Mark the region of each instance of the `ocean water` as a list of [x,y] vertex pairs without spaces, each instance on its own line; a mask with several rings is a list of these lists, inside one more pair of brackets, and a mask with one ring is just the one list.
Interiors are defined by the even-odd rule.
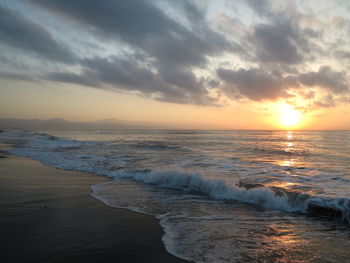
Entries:
[[0,135],[2,137],[22,139],[26,141],[23,147],[10,151],[14,154],[29,157],[48,165],[63,169],[86,171],[112,178],[109,182],[91,186],[92,196],[109,206],[128,209],[157,217],[165,232],[163,239],[166,249],[172,254],[181,258],[197,262],[348,262],[350,257],[350,131],[106,131],[48,132],[34,133],[19,131],[10,131]]

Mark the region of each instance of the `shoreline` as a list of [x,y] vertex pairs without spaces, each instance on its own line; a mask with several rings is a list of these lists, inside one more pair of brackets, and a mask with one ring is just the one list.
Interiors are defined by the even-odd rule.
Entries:
[[108,178],[88,173],[73,171],[61,170],[44,165],[38,161],[23,157],[12,155],[6,152],[10,148],[18,146],[18,141],[1,139],[0,144],[0,191],[1,199],[0,203],[1,243],[0,243],[3,256],[9,262],[31,261],[42,262],[109,262],[114,260],[124,262],[188,262],[172,255],[166,251],[161,239],[165,232],[155,217],[134,212],[125,209],[111,208],[92,197],[90,193],[90,186],[96,184],[108,181]]

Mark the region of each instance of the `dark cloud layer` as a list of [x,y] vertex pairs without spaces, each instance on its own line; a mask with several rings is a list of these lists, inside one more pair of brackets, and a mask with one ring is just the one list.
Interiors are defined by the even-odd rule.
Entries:
[[108,85],[108,87],[128,91],[134,91],[151,98],[161,101],[165,101],[184,104],[192,103],[193,104],[210,104],[215,103],[208,96],[207,91],[202,82],[198,81],[194,75],[190,72],[173,70],[169,72],[163,71],[159,72],[155,72],[141,63],[130,55],[128,58],[121,59],[116,57],[106,58],[97,57],[92,59],[85,59],[80,62],[84,67],[84,71],[78,74],[74,73],[58,72],[45,75],[44,78],[48,80],[61,82],[72,83],[86,86],[97,87]]
[[69,50],[56,41],[46,29],[39,25],[34,23],[22,15],[18,12],[9,9],[0,5],[0,42],[1,42],[12,47],[18,48],[28,52],[31,52],[43,58],[68,63],[74,62],[74,54]]
[[235,51],[241,49],[238,45],[227,41],[224,36],[210,29],[205,21],[203,11],[190,1],[179,1],[174,5],[185,10],[185,17],[190,23],[189,28],[169,17],[150,1],[116,1],[112,0],[98,1],[65,1],[51,0],[45,1],[31,0],[31,2],[43,7],[52,12],[76,21],[85,25],[101,36],[109,39],[114,38],[132,47],[146,59],[153,62],[142,66],[143,60],[136,61],[133,53],[127,58],[117,58],[84,60],[80,62],[84,68],[83,73],[76,75],[60,73],[50,73],[48,79],[66,81],[90,86],[94,85],[98,87],[108,84],[121,90],[137,91],[146,96],[160,100],[181,103],[207,104],[212,102],[206,84],[196,77],[192,70],[196,67],[206,67],[207,57],[219,54],[227,50]]
[[321,66],[317,72],[312,72],[304,73],[299,75],[299,79],[302,84],[308,86],[318,86],[330,90],[335,93],[340,93],[349,92],[349,87],[347,82],[347,78],[345,72],[338,72],[333,70],[328,66]]
[[[316,100],[316,96],[310,96],[318,89],[324,93],[322,98],[314,102],[315,106],[326,107],[337,105],[337,96],[349,94],[349,81],[346,73],[327,66],[321,66],[318,71],[310,70],[310,66],[316,57],[327,56],[324,45],[318,45],[327,30],[311,26],[313,22],[312,17],[304,15],[295,8],[275,8],[269,0],[254,0],[234,1],[232,5],[245,5],[251,10],[257,23],[245,23],[237,18],[231,18],[236,23],[229,23],[216,27],[207,20],[206,10],[190,0],[168,1],[160,2],[170,10],[162,10],[156,1],[136,0],[122,1],[110,0],[96,1],[76,0],[72,1],[54,0],[25,0],[34,6],[58,18],[77,23],[97,41],[106,41],[118,51],[114,54],[89,56],[79,58],[61,42],[57,41],[45,26],[35,23],[21,13],[0,5],[0,43],[27,52],[43,59],[78,66],[65,68],[57,67],[52,72],[39,74],[38,78],[42,80],[76,84],[97,88],[104,88],[135,93],[155,100],[186,104],[217,105],[218,100],[210,94],[223,94],[232,98],[243,97],[256,101],[284,99],[289,99],[297,93],[303,94],[305,100]],[[0,78],[27,80],[34,79],[21,74],[0,73]],[[349,55],[346,49],[330,51],[330,56],[346,59]],[[230,55],[226,66],[222,66],[226,53]],[[217,59],[221,63],[210,65],[211,58]],[[301,24],[301,19],[308,19],[307,23]],[[234,61],[233,56],[239,61]]]
[[[78,0],[72,1],[50,0],[31,0],[29,1],[54,12],[84,24],[94,29],[108,37],[115,37],[123,41],[128,44],[141,49],[150,56],[158,60],[162,65],[183,66],[201,65],[206,62],[206,56],[210,55],[219,54],[223,49],[238,48],[229,44],[223,36],[209,29],[205,24],[202,25],[194,24],[196,31],[192,31],[169,17],[150,1],[139,0],[123,1],[106,0],[102,1],[92,1]],[[181,6],[186,9],[187,16],[192,16],[197,19],[202,17],[201,12],[192,2],[184,2],[187,4]]]
[[[216,71],[220,79],[224,81],[224,88],[229,91],[229,94],[239,94],[252,100],[260,101],[263,100],[273,100],[279,98],[286,98],[291,97],[290,90],[299,91],[302,87],[303,89],[314,88],[320,88],[328,92],[322,101],[317,101],[316,104],[321,107],[335,106],[335,103],[332,94],[349,94],[349,84],[345,72],[339,72],[334,70],[329,66],[321,66],[318,71],[312,71],[304,73],[299,73],[291,74],[286,77],[280,74],[280,72],[267,72],[261,69],[246,69],[232,70],[221,68]],[[303,94],[305,99],[314,99],[314,92],[307,92]]]
[[272,63],[276,67],[282,67],[286,70],[288,66],[293,66],[302,64],[308,59],[310,59],[319,48],[315,41],[321,36],[323,32],[310,28],[301,27],[299,21],[304,16],[295,10],[288,12],[280,8],[276,10],[271,6],[270,1],[266,0],[248,0],[243,2],[254,11],[256,15],[262,17],[264,21],[253,26],[252,34],[248,35],[246,41],[251,44],[252,44],[255,61],[259,64],[266,65],[266,63]]
[[25,74],[18,73],[0,72],[0,78],[4,79],[13,80],[22,81],[33,82],[37,82],[40,81],[32,76]]
[[87,74],[80,74],[68,72],[52,72],[46,74],[40,77],[43,79],[51,81],[67,83],[78,84],[83,86],[94,87],[100,87],[100,85],[97,81],[93,79]]
[[285,21],[283,23],[271,25],[272,24],[259,24],[254,28],[254,32],[251,37],[251,42],[254,43],[256,49],[255,51],[256,57],[259,61],[267,63],[271,62],[283,64],[297,64],[303,62],[303,57],[298,47],[297,40],[296,42],[297,35],[291,24]]
[[[245,43],[246,51],[250,55],[248,61],[255,63],[255,67],[229,69],[221,68],[217,69],[216,73],[223,82],[223,87],[227,92],[235,97],[245,97],[251,100],[274,100],[278,98],[290,99],[295,93],[306,94],[311,94],[311,89],[321,89],[322,95],[303,99],[309,100],[312,107],[330,107],[335,106],[338,100],[334,97],[341,94],[349,96],[349,79],[344,71],[337,71],[328,66],[321,66],[318,71],[307,71],[307,63],[311,62],[317,57],[329,56],[318,43],[325,34],[324,30],[310,25],[320,23],[312,17],[300,13],[292,4],[284,9],[279,6],[276,10],[268,0],[246,0],[241,2],[247,6],[263,21],[254,25],[242,35],[240,44]],[[347,57],[347,52],[341,51],[334,51],[334,56],[343,59]],[[301,25],[303,18],[309,25]]]
[[287,96],[285,89],[285,84],[281,76],[276,76],[270,73],[265,72],[259,69],[248,69],[230,70],[221,68],[216,71],[218,75],[226,84],[226,88],[232,95],[237,91],[242,95],[252,100],[260,101],[266,99],[274,99]]

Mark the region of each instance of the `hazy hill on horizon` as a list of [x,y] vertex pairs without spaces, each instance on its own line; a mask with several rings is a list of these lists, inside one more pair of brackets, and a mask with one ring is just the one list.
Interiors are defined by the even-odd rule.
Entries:
[[18,128],[16,129],[33,130],[122,130],[137,129],[141,130],[164,129],[170,129],[175,128],[169,126],[148,122],[134,122],[115,119],[105,119],[89,122],[82,122],[70,121],[59,118],[41,119],[27,119],[5,118],[0,118],[0,129],[4,130]]

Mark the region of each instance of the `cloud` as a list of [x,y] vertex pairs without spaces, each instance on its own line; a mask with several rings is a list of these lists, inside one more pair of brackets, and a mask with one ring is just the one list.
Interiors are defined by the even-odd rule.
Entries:
[[0,77],[1,79],[14,80],[30,82],[38,82],[40,81],[36,78],[32,76],[25,74],[16,73],[4,72],[0,72]]
[[296,42],[297,35],[296,31],[288,21],[286,21],[281,23],[272,25],[268,24],[260,24],[255,26],[253,34],[250,37],[251,42],[254,43],[256,57],[259,62],[264,63],[269,63],[271,62],[285,64],[298,64],[303,61],[303,57],[300,51],[299,52],[297,41]]
[[[334,41],[328,36],[332,30],[324,28],[325,24],[313,14],[305,14],[298,9],[298,5],[294,2],[282,3],[266,0],[246,0],[233,3],[235,10],[240,10],[242,4],[248,6],[257,17],[257,23],[243,23],[236,18],[225,19],[236,23],[225,23],[229,26],[239,25],[241,29],[237,31],[240,45],[245,47],[246,57],[242,51],[239,58],[246,63],[241,64],[227,63],[215,70],[217,75],[222,82],[221,87],[227,95],[235,99],[243,97],[255,101],[284,99],[292,104],[298,102],[297,98],[303,97],[307,110],[323,107],[333,107],[342,102],[341,98],[350,94],[348,77],[344,70],[336,70],[330,66],[320,66],[318,71],[310,70],[310,66],[316,66],[317,59],[332,56],[345,59],[348,55],[345,49],[341,51],[327,52],[326,50],[333,47],[332,43],[342,46],[348,40],[334,37]],[[225,30],[226,34],[231,31]]]
[[317,108],[324,108],[335,107],[337,103],[336,102],[334,98],[331,94],[328,94],[328,95],[319,100],[315,100],[312,105],[312,107]]
[[284,82],[282,77],[277,74],[275,75],[256,68],[248,69],[229,70],[227,69],[221,68],[216,71],[218,75],[225,83],[225,87],[228,93],[233,94],[238,91],[242,95],[252,100],[259,101],[268,99],[273,100],[282,97],[287,97],[288,95],[286,91],[286,83]]
[[[192,24],[196,29],[195,31],[177,22],[168,16],[150,1],[116,1],[112,0],[94,1],[77,0],[73,1],[47,0],[31,0],[29,1],[49,10],[54,13],[79,22],[91,28],[97,34],[102,35],[107,38],[113,37],[135,48],[140,49],[149,56],[157,60],[162,66],[166,65],[173,66],[201,66],[207,62],[206,56],[214,55],[228,49],[233,49],[238,47],[230,44],[223,36],[213,31],[204,23],[201,25],[193,22]],[[204,16],[198,8],[191,2],[185,2],[181,1],[188,15],[192,15],[197,19],[203,19]]]
[[334,56],[338,59],[344,60],[348,62],[350,58],[350,51],[339,50],[334,52]]
[[[290,70],[290,66],[296,66],[304,64],[306,60],[309,60],[322,51],[320,47],[316,44],[323,32],[310,26],[311,22],[306,26],[301,23],[306,16],[297,10],[297,8],[293,2],[284,3],[277,7],[272,5],[272,1],[264,0],[248,0],[243,2],[259,16],[262,18],[262,22],[252,25],[252,29],[250,33],[242,39],[248,43],[256,63],[270,67],[283,67],[284,70]],[[307,19],[311,20],[313,19],[307,16]]]
[[269,1],[267,0],[244,0],[244,3],[248,5],[251,9],[255,11],[256,14],[263,17],[270,17],[274,15],[274,12],[273,12]]
[[101,57],[79,60],[82,70],[81,74],[56,72],[45,75],[47,79],[97,87],[109,85],[115,89],[136,92],[156,100],[179,103],[208,104],[215,104],[215,99],[209,95],[210,85],[195,75],[193,71],[197,68],[207,69],[208,57],[219,55],[226,51],[237,52],[242,48],[236,43],[230,42],[221,34],[211,29],[205,18],[205,10],[200,8],[192,1],[169,2],[168,5],[175,7],[178,15],[183,21],[176,21],[158,7],[151,1],[116,1],[112,0],[96,1],[87,1],[29,0],[39,6],[58,16],[73,20],[85,26],[98,38],[110,39],[123,42],[131,50],[130,54],[117,56]]
[[[341,34],[333,37],[334,28],[345,31],[347,20],[339,16],[332,20],[338,27],[321,28],[316,12],[312,12],[293,1],[283,2],[264,0],[248,0],[231,2],[237,12],[233,15],[225,10],[215,16],[207,14],[206,5],[199,1],[186,0],[172,1],[152,1],[140,0],[120,1],[110,0],[98,1],[26,0],[34,7],[53,16],[55,21],[66,20],[62,27],[70,25],[75,29],[68,34],[71,40],[66,42],[75,50],[79,49],[80,42],[70,36],[76,29],[85,30],[84,34],[94,46],[93,55],[82,48],[79,53],[82,57],[78,57],[66,46],[54,38],[46,27],[33,22],[18,12],[0,6],[0,43],[23,50],[47,60],[74,64],[74,67],[55,65],[36,75],[37,79],[74,84],[103,89],[108,89],[140,95],[156,100],[183,104],[218,105],[218,94],[235,99],[243,97],[255,101],[286,99],[291,101],[294,96],[299,96],[317,106],[324,107],[335,105],[340,101],[338,96],[349,94],[348,77],[344,70],[324,66],[315,71],[314,69],[329,59],[349,57],[345,39],[341,38]],[[26,80],[25,75],[3,75],[2,78]],[[333,52],[326,52],[335,41],[337,45]],[[6,64],[5,69],[11,65],[9,59],[0,57]]]
[[[316,105],[326,107],[335,106],[337,100],[333,99],[333,95],[349,94],[349,83],[345,72],[339,72],[334,70],[329,66],[321,66],[318,71],[310,71],[302,73],[295,73],[283,76],[279,71],[274,71],[270,72],[255,68],[233,70],[221,68],[217,70],[217,74],[224,82],[224,87],[228,94],[238,94],[252,100],[258,101],[267,100],[275,100],[279,98],[283,98],[287,99],[291,97],[291,90],[300,94],[305,99],[312,101],[317,101]],[[315,91],[309,90],[313,88],[320,88],[326,94],[324,98],[318,101],[315,97]]]
[[185,104],[191,103],[194,104],[214,104],[215,99],[210,97],[204,81],[199,81],[194,74],[190,71],[175,69],[169,72],[165,69],[159,72],[153,68],[140,62],[139,57],[130,55],[126,58],[111,57],[107,58],[97,57],[90,59],[83,59],[80,63],[84,68],[81,73],[51,72],[42,77],[46,80],[71,83],[98,88],[104,88],[115,89],[121,91],[136,92],[146,97],[161,101],[171,102]]
[[42,79],[52,81],[59,82],[76,84],[84,86],[92,87],[96,88],[100,87],[100,86],[99,82],[90,77],[88,74],[82,74],[67,72],[51,72],[45,74],[41,76]]
[[318,86],[328,90],[335,93],[344,93],[349,92],[349,87],[347,77],[345,72],[339,72],[332,70],[330,66],[321,66],[318,71],[309,72],[305,73],[299,75],[299,80],[301,84],[308,86]]
[[9,46],[23,50],[39,56],[46,59],[68,63],[73,63],[75,59],[75,55],[71,51],[55,40],[45,28],[31,21],[20,13],[0,5],[0,42]]

